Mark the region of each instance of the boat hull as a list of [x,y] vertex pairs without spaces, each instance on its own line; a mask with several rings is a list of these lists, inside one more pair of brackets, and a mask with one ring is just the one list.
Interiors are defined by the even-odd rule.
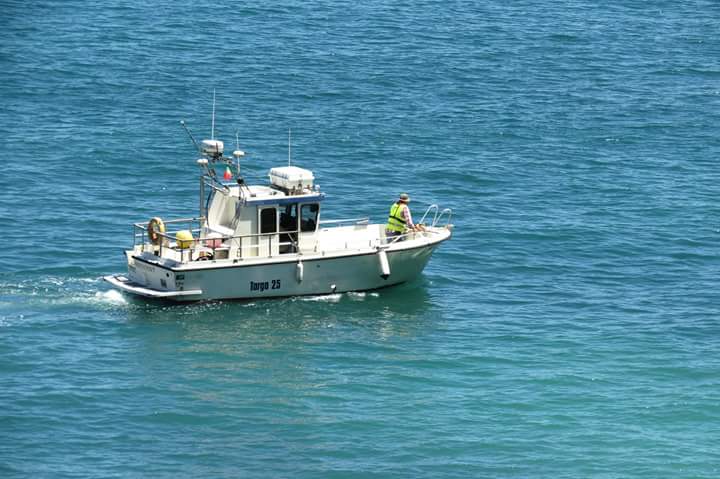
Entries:
[[131,294],[183,302],[201,300],[265,298],[336,293],[377,289],[409,281],[418,276],[426,265],[439,241],[414,246],[410,245],[334,256],[310,255],[281,257],[269,262],[232,262],[228,263],[196,262],[175,267],[138,256],[128,255],[128,278],[116,276],[106,278],[114,287]]

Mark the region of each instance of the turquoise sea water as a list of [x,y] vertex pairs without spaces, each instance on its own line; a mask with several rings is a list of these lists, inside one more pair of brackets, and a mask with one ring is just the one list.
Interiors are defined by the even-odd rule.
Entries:
[[[598,477],[718,477],[720,473],[720,303],[718,299],[720,67],[719,5],[715,2],[455,1],[375,2],[143,2],[127,0],[115,2],[2,2],[0,17],[0,137],[4,143],[0,200],[0,476],[5,477]],[[238,130],[248,179],[263,182],[268,168],[285,163],[288,128],[292,128],[294,164],[312,169],[327,196],[327,216],[338,218],[368,215],[381,222],[398,191],[410,191],[416,217],[431,202],[454,208],[455,237],[437,251],[421,278],[411,284],[370,293],[248,302],[221,302],[176,306],[135,301],[109,290],[99,277],[122,270],[133,221],[193,215],[197,204],[195,155],[178,121],[184,118],[198,137],[209,135],[212,89],[217,91],[217,134],[231,145]]]

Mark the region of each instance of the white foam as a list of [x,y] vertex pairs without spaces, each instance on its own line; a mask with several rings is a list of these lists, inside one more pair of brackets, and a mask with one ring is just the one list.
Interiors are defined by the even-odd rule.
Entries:
[[348,292],[347,295],[350,299],[357,301],[361,301],[365,299],[367,293],[363,292]]
[[304,301],[319,301],[330,302],[334,303],[339,302],[342,296],[343,295],[339,293],[334,293],[336,294],[332,294],[317,296],[307,296],[300,298]]
[[113,304],[127,304],[127,300],[122,294],[122,293],[116,290],[109,290],[101,292],[99,291],[95,293],[95,298],[102,302]]

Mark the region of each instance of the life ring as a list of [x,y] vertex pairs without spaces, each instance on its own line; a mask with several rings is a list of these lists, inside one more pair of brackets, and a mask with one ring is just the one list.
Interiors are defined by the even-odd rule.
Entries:
[[213,256],[212,252],[200,251],[199,256],[196,261],[208,261],[213,260]]
[[165,226],[161,218],[157,217],[153,217],[149,222],[147,228],[148,236],[152,244],[157,245],[161,244],[162,238],[161,234],[165,234]]

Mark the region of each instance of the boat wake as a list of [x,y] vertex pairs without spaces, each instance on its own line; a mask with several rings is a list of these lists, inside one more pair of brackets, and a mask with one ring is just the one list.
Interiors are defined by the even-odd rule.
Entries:
[[122,293],[116,290],[107,290],[109,291],[96,292],[94,297],[97,301],[101,303],[114,304],[116,305],[121,304],[127,304],[128,302],[126,298],[122,294]]
[[0,311],[9,315],[5,318],[14,317],[27,317],[29,311],[41,311],[75,305],[82,304],[103,309],[113,308],[129,304],[128,300],[118,290],[105,290],[101,288],[102,282],[101,278],[95,277],[83,277],[56,275],[37,276],[32,278],[27,278],[17,281],[13,274],[0,279]]
[[336,303],[340,301],[343,295],[344,294],[338,293],[334,293],[336,294],[332,294],[313,296],[303,296],[298,298],[302,301],[325,302]]
[[320,302],[337,303],[345,297],[353,301],[364,301],[368,297],[378,297],[380,293],[374,292],[349,292],[345,293],[337,293],[324,295],[310,296],[303,296],[298,298],[303,301]]

